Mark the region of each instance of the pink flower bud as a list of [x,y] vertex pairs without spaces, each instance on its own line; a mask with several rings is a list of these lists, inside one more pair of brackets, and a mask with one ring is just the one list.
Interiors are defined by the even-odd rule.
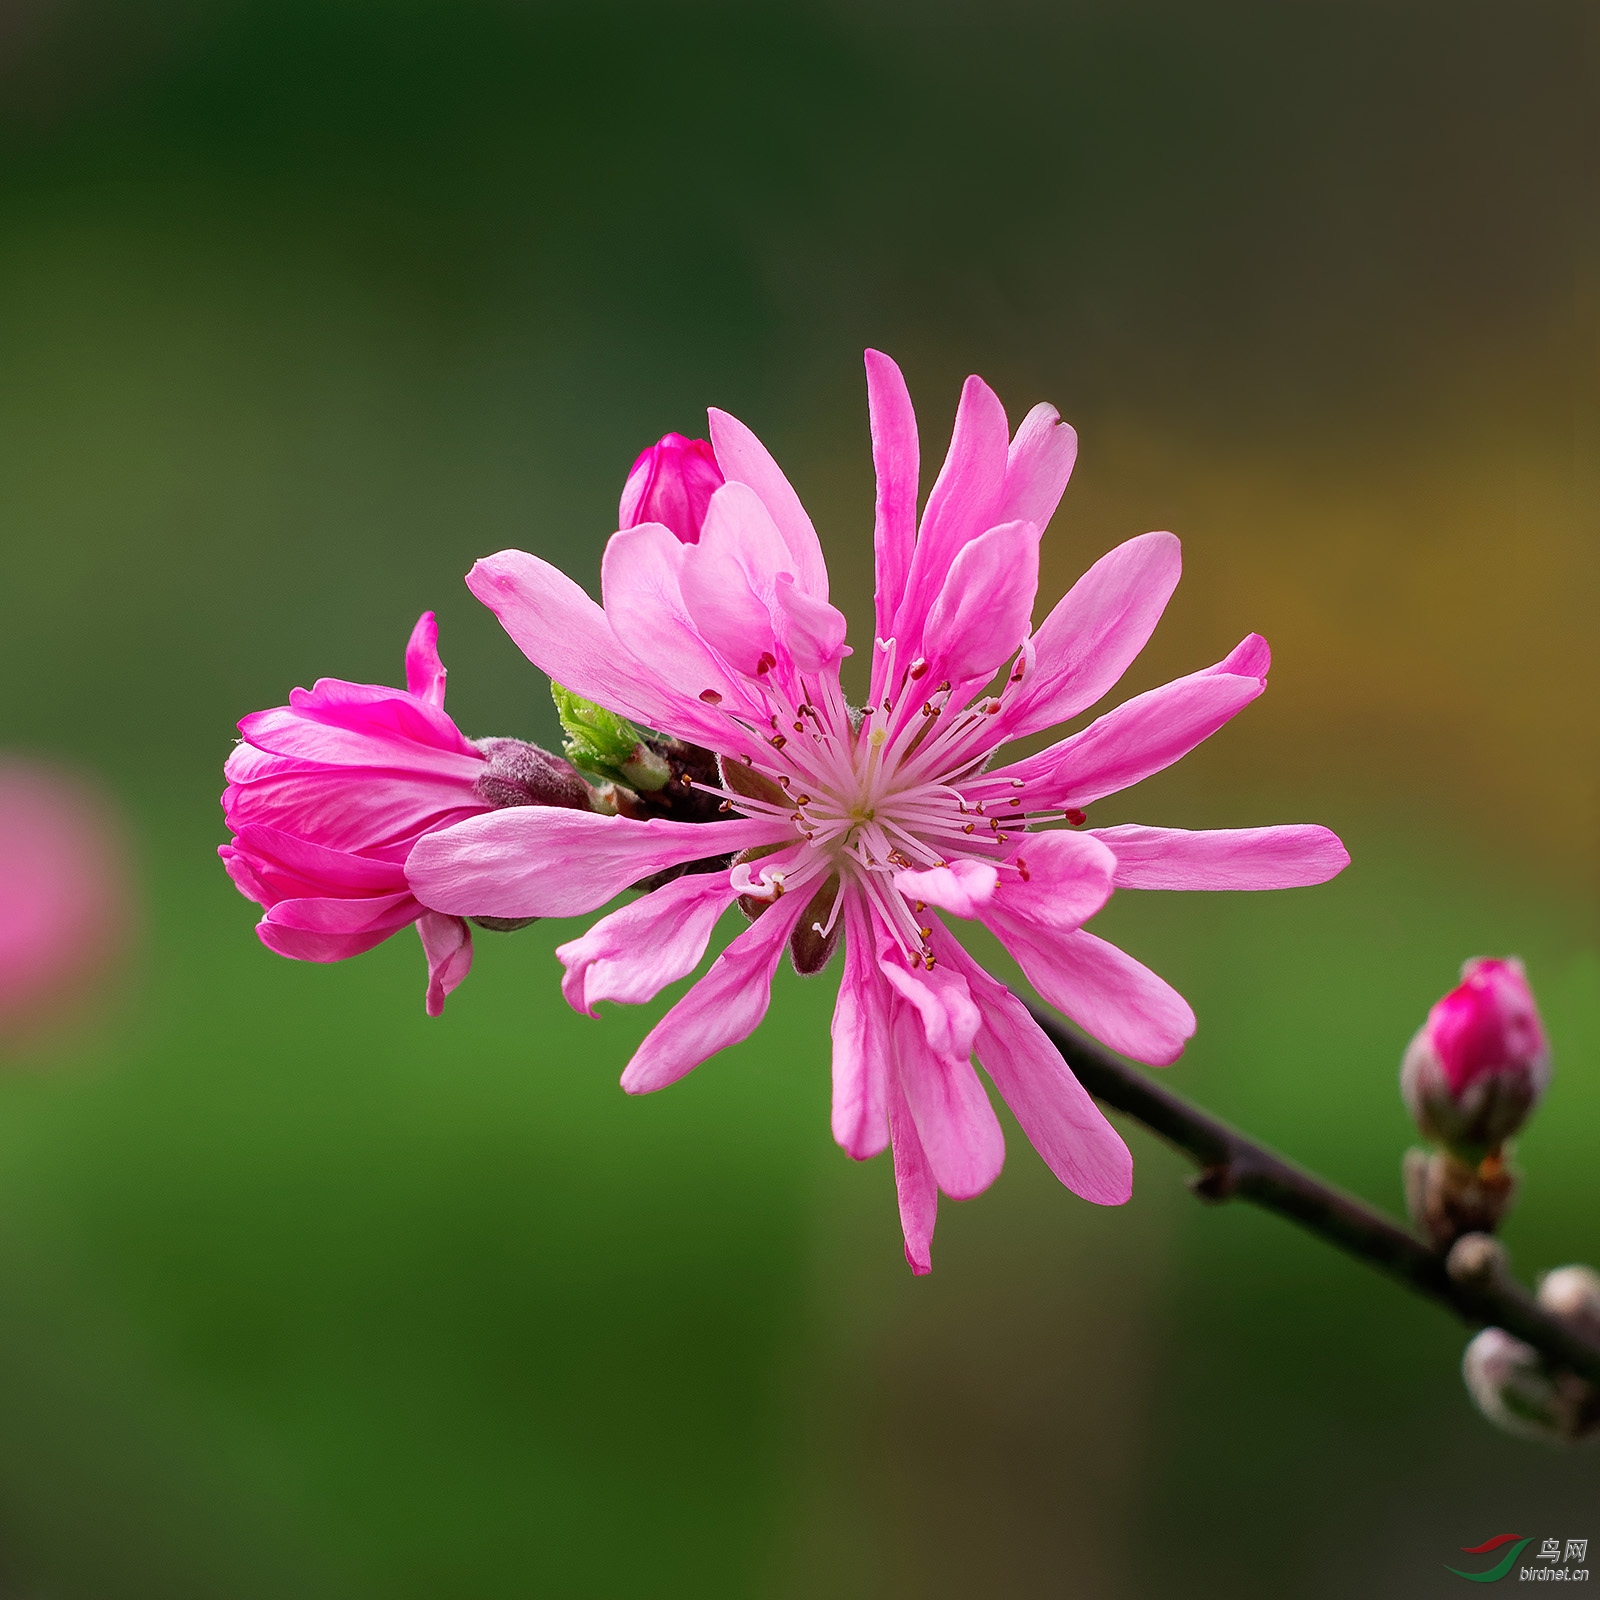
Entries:
[[697,544],[712,494],[725,482],[710,442],[669,433],[637,458],[625,483],[619,507],[619,529],[625,529],[649,522],[664,524],[685,544]]
[[1461,984],[1436,1003],[1406,1052],[1401,1071],[1402,1095],[1423,1135],[1475,1162],[1496,1149],[1521,1127],[1544,1093],[1550,1077],[1550,1053],[1537,1009],[1520,961],[1478,958],[1464,964]]

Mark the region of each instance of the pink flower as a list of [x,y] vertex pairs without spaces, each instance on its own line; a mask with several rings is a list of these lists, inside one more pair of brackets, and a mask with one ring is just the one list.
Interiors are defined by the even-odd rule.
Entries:
[[105,802],[80,780],[41,763],[8,757],[0,759],[0,1036],[15,1036],[59,1013],[101,969],[128,929],[128,875],[121,833]]
[[240,892],[267,909],[256,930],[266,947],[289,958],[327,963],[363,953],[414,922],[430,968],[425,1009],[434,1016],[470,969],[472,949],[469,927],[460,917],[432,909],[412,892],[405,875],[406,860],[419,839],[433,830],[514,805],[588,805],[585,787],[566,764],[516,740],[468,741],[443,709],[446,674],[437,652],[437,626],[431,611],[419,618],[406,651],[407,690],[321,679],[311,691],[293,690],[288,706],[251,714],[238,724],[244,739],[226,763],[223,808],[234,839],[218,851]]
[[1175,1060],[1195,1027],[1188,1004],[1152,971],[1082,927],[1116,888],[1258,889],[1323,882],[1348,862],[1340,842],[1322,827],[1287,827],[1201,833],[1130,826],[1081,833],[1046,827],[1176,761],[1262,692],[1269,652],[1253,635],[1215,666],[1138,697],[1036,755],[988,770],[1000,746],[1080,714],[1113,687],[1151,633],[1179,576],[1178,540],[1152,532],[1105,555],[1032,632],[1039,540],[1069,478],[1077,440],[1049,406],[1035,407],[1012,438],[1001,403],[978,377],[967,380],[946,461],[919,520],[917,427],[901,373],[886,356],[866,354],[876,487],[876,624],[868,707],[850,709],[840,686],[846,619],[829,603],[827,574],[813,524],[773,459],[744,425],[713,409],[710,430],[724,485],[712,496],[697,545],[654,523],[615,533],[602,561],[603,608],[550,564],[514,550],[478,562],[467,580],[533,662],[566,687],[638,721],[719,752],[727,820],[701,825],[551,811],[509,811],[462,822],[420,841],[407,867],[415,892],[442,911],[565,916],[596,910],[629,884],[679,863],[739,852],[732,868],[682,877],[612,914],[560,949],[568,1001],[590,1015],[598,1000],[644,1001],[696,968],[720,914],[737,900],[760,913],[650,1033],[622,1075],[629,1092],[659,1089],[756,1029],[786,944],[800,970],[817,971],[843,936],[843,976],[833,1023],[833,1133],[850,1155],[866,1159],[892,1144],[908,1260],[926,1272],[938,1191],[962,1199],[986,1189],[1003,1164],[1002,1129],[972,1064],[974,1053],[1055,1175],[1088,1200],[1118,1204],[1130,1194],[1129,1152],[1018,1000],[979,967],[947,929],[945,916],[980,920],[1012,952],[1039,993],[1114,1048],[1152,1064]]
[[1537,1007],[1520,961],[1478,958],[1464,963],[1461,984],[1436,1002],[1404,1056],[1401,1078],[1403,1097],[1424,1135],[1475,1162],[1495,1149],[1520,1128],[1543,1095],[1550,1077],[1550,1053]]
[[712,496],[725,480],[710,443],[670,432],[636,459],[624,486],[619,507],[619,528],[624,530],[647,522],[664,525],[685,545],[698,542]]

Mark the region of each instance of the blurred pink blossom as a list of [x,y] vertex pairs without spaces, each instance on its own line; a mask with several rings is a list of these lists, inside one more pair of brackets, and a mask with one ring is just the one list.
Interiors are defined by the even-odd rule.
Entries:
[[725,481],[710,442],[669,432],[637,458],[623,488],[619,508],[619,530],[647,523],[664,525],[685,545],[698,542],[712,495]]
[[1421,1132],[1471,1160],[1479,1160],[1518,1130],[1542,1097],[1551,1075],[1550,1052],[1538,1010],[1520,960],[1477,958],[1464,963],[1461,984],[1436,1002],[1408,1049],[1402,1064],[1402,1093]]
[[728,414],[709,413],[719,486],[694,544],[661,521],[625,528],[610,539],[601,568],[604,609],[548,562],[514,550],[479,561],[467,580],[533,662],[570,690],[634,720],[719,752],[726,820],[704,824],[538,809],[497,812],[444,827],[416,843],[406,875],[422,901],[455,915],[570,916],[597,909],[630,884],[682,863],[736,854],[733,866],[675,878],[560,948],[568,1001],[590,1015],[600,999],[643,1002],[696,969],[720,914],[737,901],[755,919],[651,1031],[622,1075],[630,1093],[662,1088],[758,1027],[784,947],[802,972],[820,971],[843,935],[843,977],[833,1023],[833,1130],[850,1155],[866,1158],[891,1145],[909,1262],[927,1272],[938,1192],[965,1199],[989,1186],[1003,1163],[1002,1130],[972,1063],[974,1053],[1055,1175],[1088,1200],[1118,1204],[1130,1194],[1131,1160],[1123,1143],[1018,999],[967,955],[938,913],[984,922],[1045,998],[1117,1050],[1155,1065],[1174,1061],[1196,1025],[1188,1004],[1159,976],[1082,926],[1117,888],[1262,889],[1324,882],[1349,860],[1335,836],[1314,825],[1200,833],[1129,825],[1082,833],[1049,826],[1177,761],[1262,692],[1270,655],[1254,634],[1214,666],[1139,696],[1033,756],[987,770],[999,747],[1074,718],[1110,691],[1147,640],[1179,578],[1178,540],[1148,533],[1103,556],[1034,632],[1039,543],[1073,468],[1077,437],[1050,406],[1035,407],[1013,437],[1000,401],[978,377],[966,381],[946,461],[918,521],[918,431],[902,375],[885,355],[866,354],[876,488],[877,597],[868,705],[849,708],[840,683],[846,620],[831,604],[819,539],[794,490],[756,436]]
[[443,710],[446,674],[437,652],[437,628],[431,611],[419,619],[406,650],[406,690],[327,679],[291,693],[290,705],[252,714],[238,724],[243,739],[227,761],[223,809],[234,838],[218,852],[241,892],[267,909],[256,930],[267,948],[294,959],[329,962],[360,954],[415,922],[428,963],[427,1013],[435,1016],[471,967],[472,937],[464,919],[432,910],[414,895],[405,879],[405,862],[416,841],[430,831],[509,805],[587,805],[585,787],[566,764],[516,740],[470,741]]
[[0,1036],[14,1036],[55,1017],[95,979],[126,936],[129,922],[129,873],[124,836],[107,801],[81,779],[42,763],[7,755],[0,758]]

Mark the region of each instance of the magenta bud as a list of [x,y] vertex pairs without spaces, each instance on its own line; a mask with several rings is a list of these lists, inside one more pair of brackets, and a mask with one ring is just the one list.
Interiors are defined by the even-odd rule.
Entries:
[[697,544],[711,497],[725,481],[710,443],[669,432],[637,458],[625,483],[619,507],[619,530],[651,522],[663,524],[684,544]]
[[1409,1046],[1401,1068],[1402,1097],[1422,1134],[1474,1163],[1496,1150],[1523,1125],[1544,1094],[1550,1075],[1550,1053],[1536,1005],[1520,960],[1476,958],[1464,964],[1461,984],[1438,1001]]

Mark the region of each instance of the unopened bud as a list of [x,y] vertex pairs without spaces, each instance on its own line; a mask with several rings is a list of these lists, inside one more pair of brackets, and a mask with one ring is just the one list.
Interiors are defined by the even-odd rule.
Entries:
[[1537,1291],[1537,1300],[1547,1310],[1596,1342],[1600,1344],[1600,1273],[1585,1265],[1570,1265],[1552,1270],[1543,1278]]
[[1573,1444],[1591,1436],[1600,1428],[1600,1390],[1570,1372],[1552,1372],[1536,1350],[1498,1328],[1486,1328],[1469,1343],[1463,1358],[1463,1375],[1472,1398],[1486,1418],[1513,1435],[1552,1443]]
[[672,774],[667,761],[646,743],[639,729],[623,717],[552,682],[552,694],[565,736],[564,747],[571,764],[604,783],[622,784],[645,793],[663,787]]
[[1463,968],[1461,984],[1436,1003],[1405,1054],[1401,1071],[1402,1095],[1422,1134],[1471,1163],[1479,1162],[1517,1132],[1542,1097],[1550,1077],[1550,1055],[1541,1021],[1520,960],[1470,959]]
[[[1600,1435],[1600,1388],[1575,1374],[1556,1369],[1534,1349],[1499,1328],[1482,1330],[1469,1344],[1463,1358],[1463,1374],[1472,1398],[1487,1418],[1511,1434],[1552,1443],[1570,1444]],[[1590,1338],[1600,1337],[1600,1274],[1585,1266],[1566,1266],[1546,1275],[1535,1297],[1544,1309]]]
[[1407,1212],[1420,1235],[1442,1252],[1465,1235],[1493,1233],[1507,1214],[1516,1196],[1518,1176],[1499,1154],[1488,1156],[1476,1165],[1463,1161],[1449,1151],[1411,1149],[1406,1152],[1402,1163]]
[[619,506],[619,530],[651,522],[663,524],[685,544],[697,543],[712,494],[725,482],[710,442],[670,432],[638,457],[626,480]]

